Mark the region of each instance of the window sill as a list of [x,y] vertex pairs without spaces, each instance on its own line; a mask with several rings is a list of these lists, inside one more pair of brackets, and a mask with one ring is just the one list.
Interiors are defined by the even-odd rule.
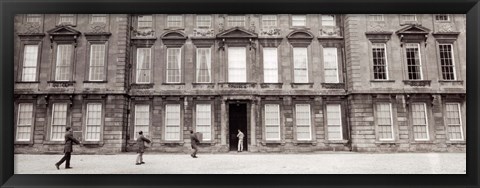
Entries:
[[19,84],[37,84],[41,82],[39,81],[17,81],[14,83]]
[[185,85],[185,83],[162,83],[162,85]]
[[196,89],[197,88],[212,89],[215,87],[215,83],[192,83],[192,87]]
[[33,144],[33,141],[16,141],[15,140],[14,145],[24,145],[33,146],[34,142]]
[[281,89],[283,85],[283,83],[260,83],[260,87],[263,88],[270,88]]
[[435,144],[434,141],[430,140],[414,140],[409,144],[415,144],[413,145],[418,144]]
[[261,143],[263,146],[268,145],[283,145],[281,146],[285,145],[285,141],[283,140],[265,140],[261,141]]
[[218,84],[221,88],[225,88],[242,89],[251,88],[255,88],[257,84],[252,82],[228,82],[224,83],[220,83]]
[[65,141],[43,141],[43,144],[46,145],[64,145],[65,143]]
[[451,141],[453,140],[449,140],[445,142],[447,143],[445,144],[450,145],[465,145],[466,143],[466,141],[464,140],[457,140]]
[[291,83],[291,87],[294,88],[299,88],[299,87],[303,88],[307,87],[309,88],[313,88],[313,83]]
[[376,145],[395,145],[400,144],[398,143],[394,140],[382,140],[380,141],[378,140],[374,142]]
[[131,85],[131,89],[151,89],[155,86],[154,85],[153,83],[134,83],[132,84]]
[[73,87],[76,82],[74,81],[47,81],[48,85],[49,83],[51,87]]
[[348,140],[326,140],[325,143],[330,144],[347,144],[348,142]]
[[345,89],[345,83],[321,83],[322,87],[328,89]]
[[300,29],[305,30],[310,30],[310,28],[306,26],[290,26],[289,30],[290,29],[296,30]]
[[403,82],[405,85],[416,86],[421,86],[425,87],[426,86],[430,86],[431,80],[403,80]]
[[205,146],[208,145],[214,146],[215,145],[215,141],[211,140],[213,141],[200,141],[199,145]]
[[389,82],[393,83],[396,81],[394,80],[370,80],[370,82],[381,82],[379,83],[385,82]]
[[317,142],[313,140],[297,140],[293,141],[294,146],[295,145],[308,144],[315,145],[313,146],[317,145]]
[[107,83],[106,79],[105,81],[83,81],[83,83]]
[[186,143],[183,141],[168,141],[162,140],[161,142],[160,140],[160,145],[174,145],[172,146],[178,145],[182,146]]
[[463,80],[438,80],[439,83],[456,83],[463,84]]
[[80,145],[94,145],[103,146],[104,144],[104,142],[102,141],[84,141],[80,143],[82,144]]

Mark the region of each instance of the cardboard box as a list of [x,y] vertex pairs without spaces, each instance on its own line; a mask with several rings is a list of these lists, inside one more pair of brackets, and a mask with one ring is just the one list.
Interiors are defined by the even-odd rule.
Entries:
[[196,131],[195,136],[200,142],[203,140],[203,134],[199,132],[197,132]]

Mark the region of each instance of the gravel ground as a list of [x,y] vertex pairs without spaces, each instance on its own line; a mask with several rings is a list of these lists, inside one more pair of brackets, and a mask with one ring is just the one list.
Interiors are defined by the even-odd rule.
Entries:
[[194,159],[187,154],[159,154],[147,153],[143,156],[146,164],[137,166],[135,162],[136,156],[133,152],[115,155],[72,155],[71,165],[74,169],[64,169],[64,163],[58,171],[54,165],[63,155],[29,155],[19,154],[15,155],[15,174],[466,174],[466,153],[394,153],[390,154],[352,153],[348,152],[295,154],[277,154],[235,153],[221,154],[198,154],[199,158]]

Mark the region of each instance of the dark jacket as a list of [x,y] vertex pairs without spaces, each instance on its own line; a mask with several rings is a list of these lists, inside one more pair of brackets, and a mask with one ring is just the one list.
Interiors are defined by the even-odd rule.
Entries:
[[137,146],[138,148],[137,153],[144,153],[145,149],[145,145],[144,142],[151,143],[151,141],[143,136],[144,135],[141,135],[137,138],[136,143],[137,141]]
[[195,134],[192,134],[190,135],[191,143],[192,148],[196,148],[198,143],[199,143],[199,139],[197,138]]
[[68,131],[65,135],[65,140],[64,153],[71,152],[73,152],[73,146],[72,148],[73,143],[77,144],[81,143],[78,140],[73,137],[73,133],[70,131]]

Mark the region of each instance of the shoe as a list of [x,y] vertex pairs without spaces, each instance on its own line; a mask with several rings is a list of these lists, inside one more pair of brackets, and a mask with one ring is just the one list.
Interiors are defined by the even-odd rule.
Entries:
[[189,155],[193,158],[195,158],[193,154]]
[[59,170],[60,170],[59,166],[60,165],[56,164],[55,165],[58,171]]
[[65,167],[65,169],[72,169],[74,167]]
[[196,156],[191,156],[194,158],[199,158]]
[[141,165],[141,163],[136,163],[136,165]]
[[145,162],[141,162],[141,164],[145,164]]

